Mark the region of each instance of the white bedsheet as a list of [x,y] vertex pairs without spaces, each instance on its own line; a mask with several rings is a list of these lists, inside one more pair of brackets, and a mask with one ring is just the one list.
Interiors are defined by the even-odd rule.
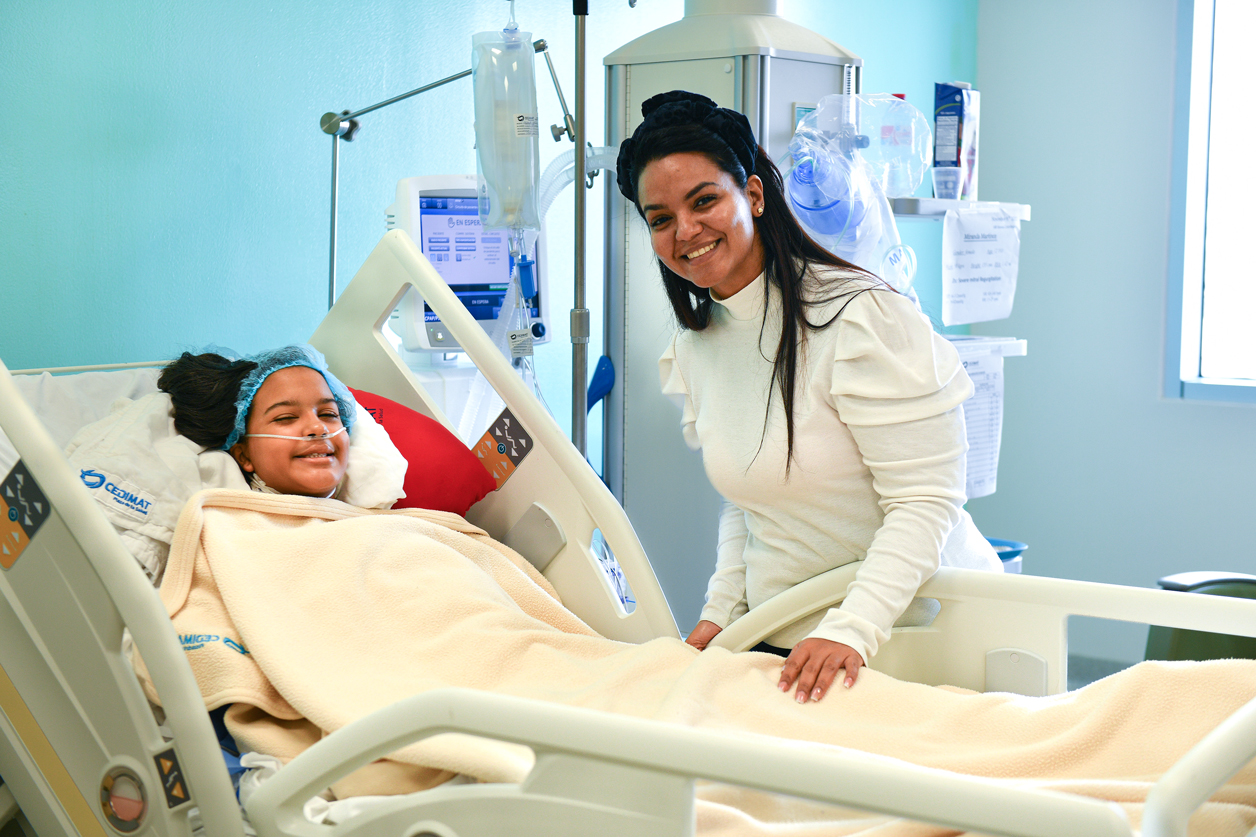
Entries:
[[48,373],[15,376],[14,381],[18,389],[41,420],[58,446],[64,448],[79,429],[108,415],[118,398],[132,400],[157,390],[157,380],[160,368],[147,368],[87,372],[70,375],[55,376]]
[[0,432],[0,480],[9,474],[13,466],[18,460],[18,456],[11,442],[1,429]]
[[[131,399],[156,390],[156,381],[159,371],[156,367],[124,370],[90,372],[69,376],[54,376],[48,373],[14,376],[15,387],[42,421],[58,447],[63,448],[80,428],[107,415],[113,403],[120,398]],[[0,479],[7,475],[19,458],[10,440],[0,430]]]

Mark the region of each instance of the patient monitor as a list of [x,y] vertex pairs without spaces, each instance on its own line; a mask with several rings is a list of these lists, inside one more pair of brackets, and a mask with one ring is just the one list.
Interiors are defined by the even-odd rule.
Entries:
[[[439,175],[407,178],[398,182],[395,203],[387,209],[386,225],[389,230],[398,229],[407,232],[430,263],[484,328],[491,333],[507,298],[512,265],[506,230],[485,229],[481,222],[475,175]],[[390,322],[406,350],[414,352],[456,352],[462,350],[430,307],[413,290],[404,296]],[[548,342],[547,263],[543,234],[537,240],[533,257],[536,263],[536,293],[529,304],[533,343]]]

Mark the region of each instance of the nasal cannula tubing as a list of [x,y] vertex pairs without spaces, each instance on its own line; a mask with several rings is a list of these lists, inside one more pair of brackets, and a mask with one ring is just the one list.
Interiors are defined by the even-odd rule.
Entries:
[[242,434],[247,438],[273,438],[306,441],[318,441],[330,439],[346,431],[347,427],[342,427],[330,433],[324,433],[320,435],[312,434],[301,436],[278,434],[270,434],[254,433]]

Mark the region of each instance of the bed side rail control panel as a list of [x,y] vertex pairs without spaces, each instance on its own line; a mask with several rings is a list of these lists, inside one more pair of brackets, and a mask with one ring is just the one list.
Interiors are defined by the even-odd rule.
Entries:
[[1043,657],[1021,648],[998,648],[986,653],[985,692],[1006,692],[1028,696],[1039,697],[1048,695],[1048,661]]

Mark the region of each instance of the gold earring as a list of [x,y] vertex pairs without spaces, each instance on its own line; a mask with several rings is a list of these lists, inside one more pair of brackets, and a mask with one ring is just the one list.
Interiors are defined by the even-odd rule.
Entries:
[[757,208],[757,213],[760,217],[763,214],[764,208],[762,205]]

